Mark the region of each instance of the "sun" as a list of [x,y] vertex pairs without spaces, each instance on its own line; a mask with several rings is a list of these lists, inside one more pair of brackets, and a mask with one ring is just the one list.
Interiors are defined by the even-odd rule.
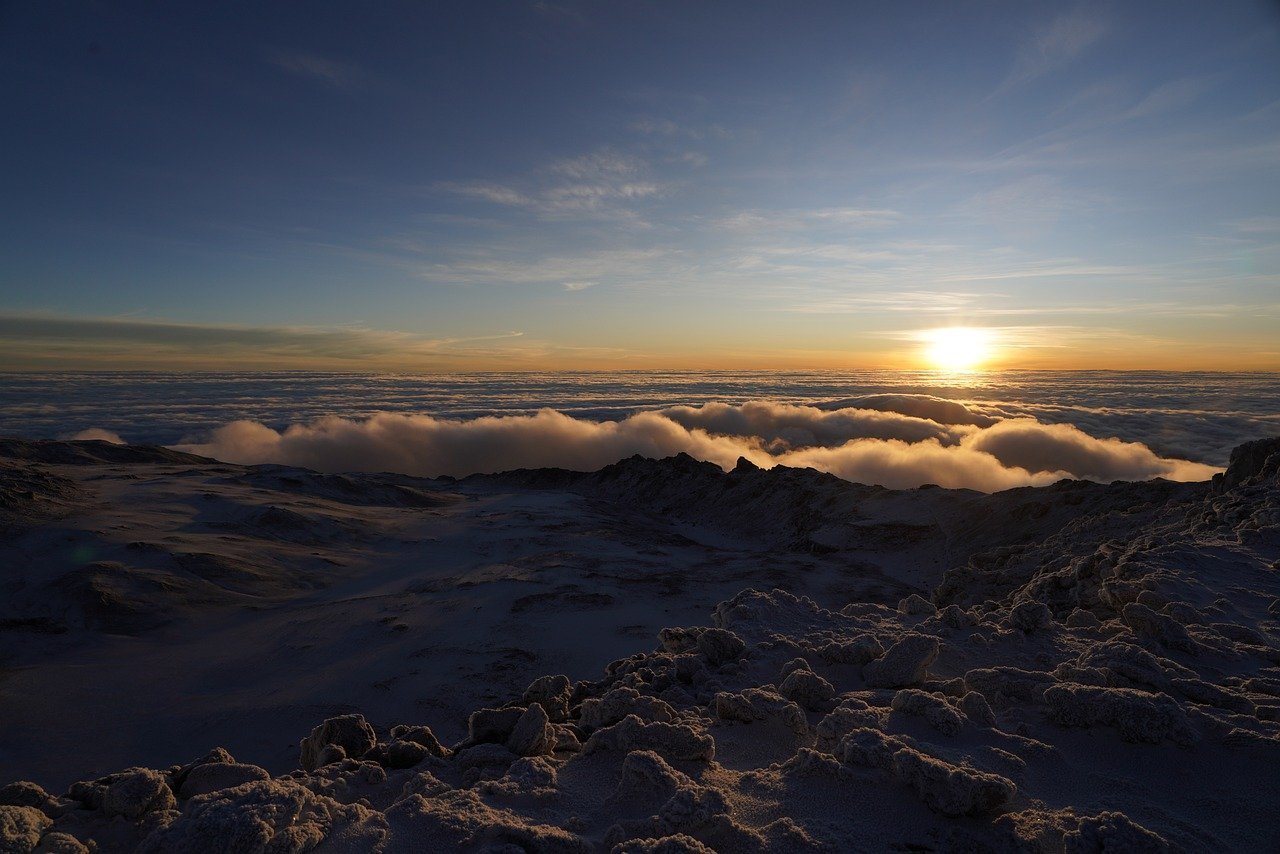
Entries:
[[927,331],[923,336],[926,343],[925,356],[937,370],[952,372],[966,372],[976,370],[992,356],[993,338],[989,330],[967,327],[952,327]]

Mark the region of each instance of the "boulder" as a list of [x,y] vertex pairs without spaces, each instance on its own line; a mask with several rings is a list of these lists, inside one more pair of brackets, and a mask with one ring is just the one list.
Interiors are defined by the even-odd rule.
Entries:
[[0,805],[0,852],[27,852],[34,851],[44,831],[52,823],[51,819],[35,807],[10,805]]
[[442,745],[429,727],[422,725],[398,725],[391,728],[390,734],[393,739],[410,742],[420,745],[430,754],[437,757],[446,757],[450,751]]
[[134,822],[151,811],[176,809],[176,800],[162,772],[149,769],[136,768],[124,772],[108,785],[103,797],[102,810],[108,816],[120,816]]
[[1037,601],[1025,600],[1013,606],[1010,612],[1010,623],[1016,629],[1028,634],[1044,630],[1053,624],[1052,615],[1047,605]]
[[899,602],[897,608],[898,612],[907,615],[932,616],[936,614],[938,609],[932,602],[918,594],[914,593]]
[[615,725],[596,731],[583,746],[583,754],[588,755],[601,750],[610,750],[625,753],[635,750],[650,750],[667,759],[712,761],[715,754],[715,743],[712,737],[686,724],[647,723],[632,714]]
[[779,688],[779,694],[810,710],[820,710],[835,696],[835,688],[827,680],[807,669],[795,669],[788,674]]
[[903,748],[893,755],[892,766],[895,777],[913,788],[924,803],[932,809],[947,816],[973,815],[993,811],[1010,800],[1017,791],[1013,782],[1001,776],[951,764],[940,759],[910,748]]
[[325,763],[320,762],[321,755],[327,745],[339,746],[346,757],[355,759],[361,757],[375,746],[377,742],[373,729],[361,714],[350,714],[329,718],[313,729],[310,735],[301,742],[301,763],[304,770],[311,771]]
[[193,767],[185,777],[179,789],[179,795],[184,800],[195,796],[230,788],[250,782],[270,779],[270,774],[263,768],[250,764],[230,763],[206,763]]
[[725,629],[711,628],[701,632],[696,641],[696,650],[713,666],[719,666],[736,660],[745,651],[745,643],[734,633]]
[[896,692],[891,702],[891,708],[905,714],[923,717],[933,728],[946,735],[956,735],[963,726],[963,718],[942,696],[917,689],[904,689]]
[[1199,644],[1190,636],[1185,627],[1172,618],[1159,613],[1144,605],[1137,602],[1131,602],[1123,607],[1120,620],[1140,637],[1154,640],[1167,648],[1174,649],[1194,654],[1199,651]]
[[1125,740],[1155,744],[1166,739],[1182,745],[1194,744],[1198,739],[1181,704],[1162,692],[1154,694],[1134,689],[1102,687],[1063,683],[1045,689],[1044,698],[1050,718],[1061,725],[1071,727],[1109,726],[1117,729]]
[[939,641],[933,637],[914,633],[907,635],[892,645],[881,658],[871,661],[863,667],[863,676],[867,684],[872,687],[899,688],[918,684],[926,678],[928,667],[936,658],[940,650]]
[[557,735],[546,712],[540,704],[534,703],[527,708],[517,722],[506,742],[508,749],[517,755],[526,757],[543,755],[553,753],[557,740]]
[[468,729],[470,741],[474,743],[505,743],[526,710],[524,707],[508,707],[497,709],[481,709],[471,713],[468,719]]

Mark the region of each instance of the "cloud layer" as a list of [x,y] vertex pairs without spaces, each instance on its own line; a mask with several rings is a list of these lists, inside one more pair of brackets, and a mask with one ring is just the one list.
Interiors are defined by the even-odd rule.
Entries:
[[[1200,463],[1160,457],[1142,443],[1096,438],[1069,424],[1045,424],[1029,418],[998,420],[982,417],[953,402],[919,396],[897,396],[897,411],[847,407],[831,410],[761,401],[732,405],[675,406],[611,421],[591,421],[546,408],[531,415],[450,419],[418,414],[380,413],[362,419],[328,416],[279,431],[255,421],[236,421],[216,429],[206,440],[179,444],[178,449],[237,463],[277,463],[330,471],[390,471],[422,476],[459,475],[548,466],[591,471],[634,454],[659,458],[683,452],[730,469],[741,456],[764,468],[779,465],[814,468],[853,481],[906,489],[928,483],[987,491],[1051,483],[1062,478],[1139,480],[1160,477],[1182,481],[1206,480],[1220,469]],[[887,409],[892,401],[886,395],[871,402]]]

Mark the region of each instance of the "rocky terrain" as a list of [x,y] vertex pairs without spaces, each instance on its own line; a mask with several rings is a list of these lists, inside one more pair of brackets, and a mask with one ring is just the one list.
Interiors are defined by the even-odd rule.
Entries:
[[857,485],[809,470],[633,458],[589,474],[547,469],[435,481],[394,475],[326,475],[280,466],[239,467],[157,448],[0,441],[0,779],[30,779],[0,787],[0,850],[7,851],[995,851],[1268,851],[1280,842],[1280,439],[1241,445],[1226,472],[1207,483],[1069,481],[990,494],[927,487],[900,491]]

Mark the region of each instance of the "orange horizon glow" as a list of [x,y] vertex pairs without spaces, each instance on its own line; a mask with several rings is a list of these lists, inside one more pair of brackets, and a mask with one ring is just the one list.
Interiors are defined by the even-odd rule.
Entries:
[[412,373],[450,373],[496,371],[823,371],[827,370],[920,371],[957,375],[1016,370],[1280,371],[1280,347],[1259,332],[1267,318],[1259,314],[1254,329],[1240,328],[1230,343],[1204,336],[1208,329],[1188,329],[1183,336],[1164,336],[1130,326],[1112,329],[1041,325],[983,326],[957,321],[916,329],[849,328],[844,317],[833,314],[814,327],[811,317],[786,316],[782,322],[725,325],[698,330],[637,324],[629,328],[596,328],[589,336],[541,337],[514,332],[484,335],[478,329],[456,337],[362,327],[279,327],[199,324],[107,318],[62,319],[35,315],[12,318],[0,340],[0,371],[80,370],[223,371],[277,370]]

